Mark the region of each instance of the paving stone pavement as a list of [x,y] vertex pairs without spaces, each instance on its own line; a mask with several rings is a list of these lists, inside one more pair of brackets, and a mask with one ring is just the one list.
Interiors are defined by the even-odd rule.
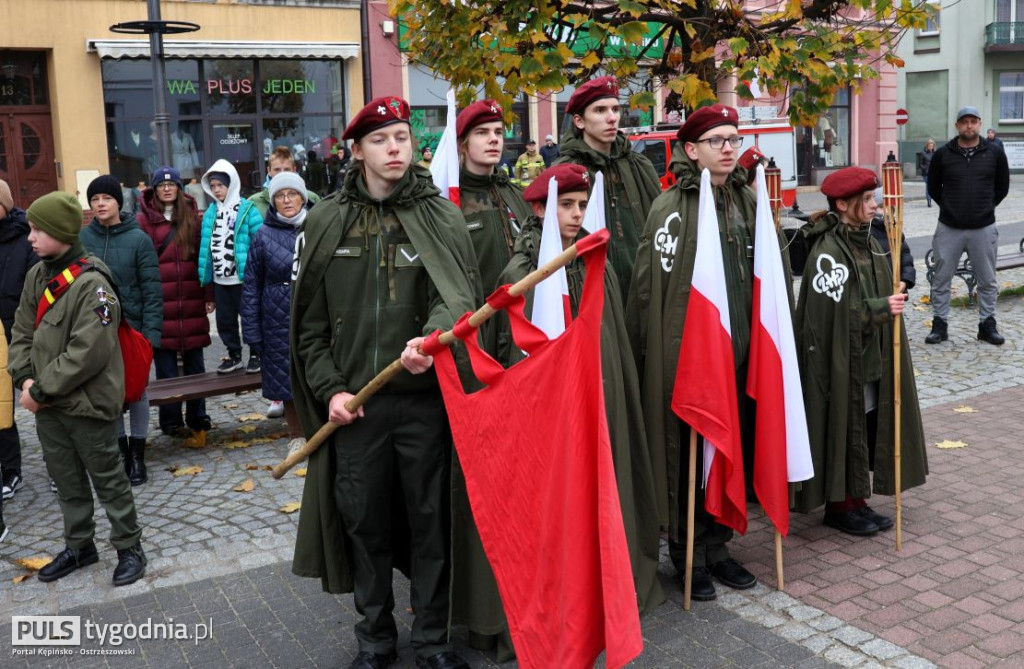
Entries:
[[[932,471],[927,485],[904,494],[904,549],[894,552],[891,533],[855,540],[821,526],[817,516],[795,516],[786,545],[786,592],[775,591],[771,531],[763,518],[753,518],[747,535],[733,541],[734,552],[763,582],[750,592],[720,592],[719,600],[682,612],[680,591],[667,559],[662,560],[663,580],[671,601],[644,618],[645,653],[634,666],[965,667],[1024,663],[1024,495],[1014,483],[1024,475],[1024,456],[1019,454],[1019,405],[1024,399],[1024,298],[1013,296],[1000,299],[997,318],[1008,343],[999,349],[976,341],[976,313],[963,306],[952,311],[949,343],[924,346],[932,312],[920,299],[927,291],[922,258],[918,258],[919,283],[906,317],[922,403]],[[208,400],[208,408],[217,426],[206,449],[189,449],[157,432],[154,418],[149,451],[150,483],[135,489],[150,564],[146,578],[131,586],[113,589],[109,579],[117,558],[106,540],[110,527],[97,504],[97,536],[101,562],[52,584],[13,580],[27,572],[15,559],[55,554],[62,548],[60,514],[47,480],[30,414],[17,412],[23,442],[25,486],[3,509],[12,533],[0,548],[0,616],[44,613],[83,616],[83,620],[110,623],[174,621],[191,625],[213,618],[213,639],[204,642],[128,641],[135,656],[12,657],[9,637],[0,631],[0,653],[4,666],[150,666],[154,667],[260,665],[280,667],[346,666],[355,651],[352,598],[322,594],[316,582],[290,576],[289,566],[297,518],[278,509],[301,498],[302,479],[292,474],[277,482],[257,467],[276,464],[286,452],[283,420],[242,420],[267,409],[257,392]],[[927,209],[908,183],[907,236],[929,235],[934,228],[936,209]],[[1024,222],[1024,177],[1014,176],[1010,198],[998,211],[1000,225]],[[408,640],[408,584],[400,576],[396,581],[404,666],[412,666]],[[460,649],[476,667],[494,664],[456,638]],[[1006,287],[1024,285],[1024,269],[999,273]],[[204,471],[194,476],[173,477],[168,468],[198,464]],[[961,450],[938,450],[930,445],[949,438],[969,444]],[[820,194],[801,193],[801,205],[807,212],[819,206]],[[206,354],[209,370],[224,351],[218,341]],[[892,513],[892,499],[880,498],[871,503],[883,513]],[[231,490],[251,476],[256,486],[249,494]],[[952,410],[967,403],[978,413],[956,413]]]

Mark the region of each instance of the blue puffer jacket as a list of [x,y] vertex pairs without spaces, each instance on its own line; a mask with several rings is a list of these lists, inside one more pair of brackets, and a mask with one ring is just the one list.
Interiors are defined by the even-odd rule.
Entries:
[[100,258],[109,267],[120,298],[123,316],[131,326],[145,336],[155,348],[160,348],[164,309],[162,287],[158,259],[152,239],[140,228],[134,213],[120,212],[120,223],[107,227],[103,225],[94,217],[90,223],[81,230],[80,239],[86,250]]
[[[204,287],[214,281],[214,268],[211,243],[217,214],[217,202],[209,185],[208,179],[211,172],[225,172],[231,179],[226,200],[230,202],[239,197],[240,189],[240,181],[233,165],[224,159],[218,159],[202,178],[202,184],[211,202],[203,217],[198,261],[200,282]],[[241,199],[236,215],[234,231],[234,252],[238,278],[244,282],[247,259],[252,238],[263,222],[263,218],[254,204],[247,199]]]
[[266,399],[280,401],[291,400],[289,349],[289,317],[291,294],[291,276],[295,244],[298,228],[279,219],[275,210],[271,207],[264,224],[253,238],[249,251],[248,266],[245,277],[241,307],[242,327],[245,341],[262,356],[262,394]]

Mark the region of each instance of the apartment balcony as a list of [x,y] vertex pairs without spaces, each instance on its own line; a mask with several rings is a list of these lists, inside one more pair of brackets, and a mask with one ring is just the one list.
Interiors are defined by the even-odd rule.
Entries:
[[1024,51],[1024,22],[997,22],[988,24],[986,30],[985,52]]

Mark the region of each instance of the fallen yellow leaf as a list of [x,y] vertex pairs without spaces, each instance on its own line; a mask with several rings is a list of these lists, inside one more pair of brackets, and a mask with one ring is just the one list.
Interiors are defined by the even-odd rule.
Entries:
[[252,492],[254,488],[254,482],[252,478],[247,478],[244,482],[233,488],[233,491],[238,492]]
[[16,559],[16,563],[30,570],[37,571],[51,562],[52,558],[45,556],[39,556],[41,557],[21,558]]
[[230,409],[234,409],[238,408],[239,404],[231,402],[233,403],[224,403],[221,405],[225,408]]
[[228,449],[233,449],[246,448],[252,445],[252,443],[247,441],[237,440],[223,443],[221,447]]
[[923,304],[929,304],[930,302],[930,296],[926,294],[924,295],[923,295],[919,298],[919,302]]
[[957,413],[978,413],[977,410],[969,406],[963,405],[959,406],[952,410]]
[[929,320],[925,321],[924,321],[923,325],[928,329],[930,330],[933,324],[933,321]]
[[942,449],[955,449],[964,448],[968,445],[965,442],[959,441],[944,440],[944,441],[935,444],[937,448]]
[[301,508],[301,502],[290,502],[278,510],[284,513],[289,514],[293,513]]
[[1008,281],[1004,281],[1002,285],[1003,288],[1011,288],[1014,286],[1013,282]]
[[247,434],[255,432],[256,427],[252,426],[243,426],[238,429],[238,432],[245,434]]
[[12,583],[16,584],[20,583],[30,577],[33,573],[25,573],[20,575],[13,578]]
[[207,432],[204,430],[195,431],[194,434],[183,441],[182,445],[187,448],[191,448],[196,449],[205,448],[207,444]]
[[198,466],[190,466],[188,467],[179,468],[172,470],[172,476],[177,477],[188,475],[195,475],[203,471],[202,467]]
[[265,419],[265,415],[260,413],[249,413],[238,416],[237,420],[240,422],[245,422],[256,421]]
[[305,477],[307,473],[307,468],[299,468],[294,471],[294,474],[299,477]]

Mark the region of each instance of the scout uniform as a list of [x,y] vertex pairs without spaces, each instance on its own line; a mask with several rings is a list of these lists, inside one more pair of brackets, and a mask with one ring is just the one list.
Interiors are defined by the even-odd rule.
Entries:
[[[603,153],[588,144],[582,130],[574,126],[570,137],[563,142],[556,165],[567,163],[580,164],[587,168],[592,182],[597,171],[603,172],[605,180],[605,198],[607,225],[611,235],[607,261],[615,271],[621,287],[623,302],[627,297],[639,243],[639,236],[653,202],[661,193],[660,182],[653,165],[647,157],[632,150],[629,140],[622,132],[618,133],[609,153]],[[600,100],[619,100],[619,87],[614,76],[596,78],[577,88],[571,96],[565,114],[582,116],[590,105]]]
[[[872,494],[895,495],[893,443],[894,426],[892,332],[888,298],[892,291],[891,259],[871,236],[868,220],[859,229],[841,221],[836,210],[815,214],[803,229],[810,249],[800,290],[795,327],[815,477],[801,485],[794,508],[804,513],[826,504],[825,523],[849,534],[870,535],[893,526],[892,520],[871,510],[864,500]],[[901,319],[901,413],[902,446],[901,486],[904,490],[923,484],[928,471],[924,438],[910,349]],[[830,174],[821,185],[831,204],[876,189],[875,172],[853,166]]]
[[42,406],[36,413],[37,431],[48,473],[56,484],[64,522],[65,550],[38,572],[39,580],[46,582],[61,578],[78,568],[97,562],[91,482],[111,524],[111,542],[118,552],[118,565],[114,573],[114,585],[130,584],[143,575],[146,560],[140,544],[141,533],[131,488],[119,455],[118,428],[124,396],[124,372],[117,334],[121,311],[106,266],[97,258],[86,253],[78,238],[83,212],[74,195],[57,192],[38,198],[26,212],[32,225],[70,247],[57,258],[45,258],[28,273],[15,319],[10,352],[10,373],[19,389],[29,379],[35,380],[27,393]]
[[[614,271],[605,266],[605,299],[601,330],[601,367],[604,379],[604,395],[619,497],[632,566],[635,589],[641,613],[654,609],[666,599],[657,578],[660,533],[653,474],[640,401],[639,385],[635,362],[629,347],[619,285]],[[564,164],[546,169],[523,194],[528,202],[546,203],[551,178],[557,179],[559,193],[588,192],[591,184],[588,172],[580,165]],[[532,215],[517,241],[515,255],[502,275],[501,283],[514,283],[537,268],[543,221]],[[575,260],[566,268],[572,314],[577,314],[585,278],[585,267],[583,261]],[[532,308],[532,293],[528,295],[527,316]]]
[[[638,360],[647,434],[651,449],[662,522],[669,526],[671,556],[679,572],[683,574],[683,546],[686,530],[686,470],[689,429],[670,409],[696,251],[701,167],[685,153],[684,143],[695,141],[709,130],[722,125],[739,126],[735,109],[717,104],[694,112],[679,130],[670,168],[678,181],[653,203],[641,240],[626,312],[630,338]],[[753,452],[753,405],[745,393],[752,299],[755,204],[753,191],[746,186],[746,170],[734,170],[725,183],[713,189],[721,234],[736,371],[744,452]],[[732,529],[718,523],[705,509],[703,490],[698,485],[694,511],[693,598],[702,601],[716,598],[709,571],[731,587],[746,588],[755,586],[757,580],[730,558],[726,544],[732,537]],[[702,471],[702,448],[698,448],[698,471]]]
[[[365,666],[385,666],[394,660],[397,633],[393,617],[392,568],[397,566],[411,576],[414,617],[411,640],[419,662],[435,667],[437,655],[447,657],[449,598],[447,462],[453,449],[445,411],[434,370],[416,375],[401,373],[365,404],[365,416],[337,429],[330,443],[310,455],[292,572],[300,576],[321,578],[326,592],[354,592],[356,609],[363,617],[355,629]],[[451,327],[459,316],[482,301],[471,242],[463,219],[457,208],[439,195],[426,170],[412,166],[385,200],[375,200],[368,191],[363,169],[350,169],[343,188],[312,209],[300,234],[297,275],[293,286],[291,346],[292,391],[307,439],[327,420],[329,401],[339,392],[355,393],[402,353],[409,339]],[[409,103],[396,97],[375,99],[355,117],[343,136],[358,142],[366,134],[395,123],[409,123]]]

